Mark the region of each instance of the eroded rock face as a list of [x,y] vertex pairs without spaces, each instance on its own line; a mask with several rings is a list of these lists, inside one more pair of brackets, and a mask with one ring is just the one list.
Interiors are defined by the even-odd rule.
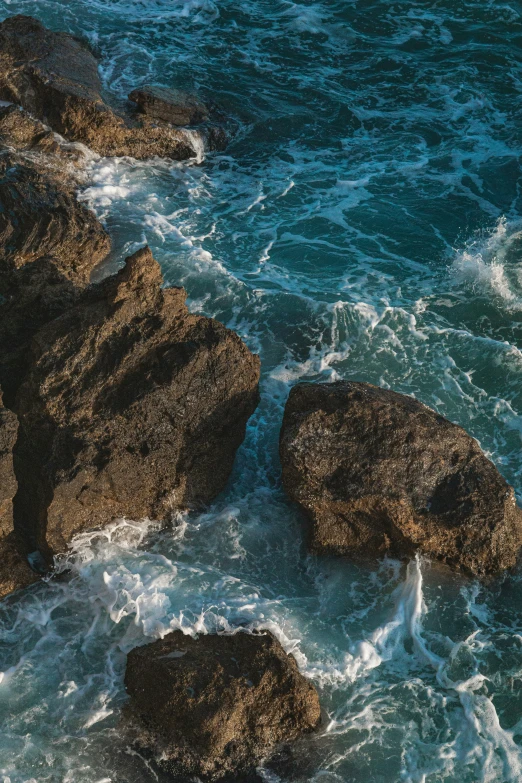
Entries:
[[1,388],[0,391],[0,598],[37,580],[37,576],[32,572],[27,563],[19,554],[16,547],[13,525],[12,500],[16,492],[17,484],[13,467],[13,449],[17,438],[18,424],[15,414],[4,407]]
[[68,140],[81,142],[103,156],[127,155],[140,159],[158,156],[184,160],[194,156],[194,144],[189,134],[155,118],[144,115],[128,115],[111,107],[102,92],[96,59],[85,45],[66,33],[50,31],[32,17],[19,15],[8,18],[0,26],[0,98],[21,105]]
[[462,429],[410,397],[367,384],[346,381],[332,384],[299,384],[292,389],[285,411],[280,440],[280,451],[284,486],[289,496],[299,504],[311,520],[311,547],[316,552],[342,554],[408,555],[418,550],[476,575],[494,573],[514,566],[522,541],[522,511],[517,507],[513,490],[484,455],[475,440]]
[[195,639],[177,630],[160,641],[132,650],[128,657],[124,684],[130,696],[128,714],[142,729],[141,743],[163,757],[163,764],[176,775],[197,776],[204,780],[245,779],[265,757],[271,755],[278,745],[294,741],[301,735],[315,730],[320,722],[320,707],[317,693],[311,682],[301,675],[293,656],[287,655],[275,637],[268,631],[257,634],[239,632],[234,635],[205,635]]
[[116,275],[86,289],[72,308],[40,330],[32,342],[33,360],[15,403],[21,427],[15,453],[15,466],[19,489],[14,501],[15,525],[28,553],[39,549],[49,558],[52,552],[63,551],[73,535],[85,528],[93,528],[121,516],[162,518],[172,509],[206,504],[224,488],[233,464],[235,452],[244,437],[246,423],[258,402],[259,361],[236,335],[214,320],[189,314],[183,289],[162,289],[161,270],[146,247],[127,260],[125,267]]

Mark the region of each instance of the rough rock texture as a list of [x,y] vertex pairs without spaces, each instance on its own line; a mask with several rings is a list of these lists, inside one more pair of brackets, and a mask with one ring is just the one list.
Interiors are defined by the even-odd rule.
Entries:
[[17,150],[36,151],[61,155],[62,150],[53,132],[42,123],[18,106],[13,105],[5,107],[0,107],[0,146]]
[[21,268],[12,276],[8,290],[0,304],[0,383],[3,387],[5,401],[10,407],[14,406],[16,393],[25,375],[32,358],[30,346],[34,336],[39,329],[74,305],[82,289],[82,284],[76,284],[66,277],[60,267],[60,262],[51,257],[43,257]]
[[311,682],[301,675],[293,656],[287,655],[272,633],[249,634],[241,631],[233,635],[205,635],[195,639],[177,630],[160,641],[132,650],[128,656],[125,683],[130,699],[128,713],[132,720],[143,727],[142,744],[154,748],[175,775],[197,776],[205,780],[242,779],[280,744],[295,741],[301,734],[313,731],[320,723],[320,707],[317,693]]
[[43,256],[53,256],[58,267],[65,277],[79,283],[86,283],[96,265],[109,253],[110,239],[93,212],[77,201],[75,194],[76,184],[63,169],[55,170],[16,154],[4,153],[0,158],[0,268],[0,292],[4,295],[16,269]]
[[290,497],[300,505],[312,521],[311,546],[315,552],[343,554],[379,554],[407,555],[418,550],[480,576],[514,566],[522,540],[522,512],[516,505],[514,493],[492,463],[484,456],[475,440],[462,429],[410,397],[367,384],[346,381],[332,384],[300,384],[293,388],[286,407],[280,441],[280,451],[284,486]]
[[17,438],[18,422],[15,414],[4,407],[2,392],[0,388],[0,537],[7,535],[12,529],[12,499],[16,492],[17,485],[14,473],[12,451]]
[[13,102],[22,106],[70,141],[82,142],[101,155],[114,156],[129,155],[139,159],[160,156],[183,160],[194,156],[193,140],[188,133],[142,114],[128,115],[111,107],[103,95],[96,59],[85,45],[67,33],[50,31],[34,18],[20,15],[7,18],[0,26],[0,99]]
[[165,121],[175,125],[188,125],[200,123],[208,119],[209,113],[206,107],[194,96],[179,90],[147,85],[130,92],[129,99],[137,104],[139,111],[151,117]]
[[38,121],[19,108],[10,106],[0,109],[0,313],[0,383],[4,389],[6,401],[10,407],[30,356],[29,344],[37,329],[72,305],[76,294],[88,283],[93,270],[110,252],[110,239],[95,214],[78,201],[75,194],[81,175],[81,162],[76,151],[57,143],[53,134]]
[[12,499],[16,493],[17,484],[13,468],[13,459],[12,452],[17,438],[18,423],[15,414],[3,407],[2,394],[0,389],[0,598],[17,589],[28,585],[37,580],[36,574],[32,572],[27,563],[19,554],[16,547],[13,529]]
[[251,354],[239,337],[212,319],[191,315],[184,304],[185,292],[181,289],[162,289],[161,271],[147,247],[128,259],[124,268],[116,275],[84,291],[75,306],[40,330],[32,342],[33,362],[15,403],[21,426],[15,452],[15,467],[19,488],[14,502],[15,528],[23,540],[26,553],[39,550],[48,558],[52,551],[62,551],[76,532],[108,523],[111,518],[122,516],[162,518],[171,509],[207,503],[225,487],[236,451],[244,437],[246,423],[258,402],[259,359]]

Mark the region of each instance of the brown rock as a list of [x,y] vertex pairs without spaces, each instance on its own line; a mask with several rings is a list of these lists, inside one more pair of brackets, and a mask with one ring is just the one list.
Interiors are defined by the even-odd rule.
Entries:
[[267,631],[253,634],[239,632],[233,635],[205,635],[195,639],[177,630],[161,640],[133,650],[128,655],[125,683],[130,699],[127,715],[142,728],[141,744],[161,755],[162,765],[178,776],[197,776],[207,781],[226,779],[245,779],[266,756],[272,755],[280,744],[295,741],[301,734],[312,732],[320,723],[320,706],[316,689],[299,671],[293,656],[287,655],[275,637]]
[[51,257],[43,257],[23,266],[11,278],[8,290],[0,304],[0,383],[4,390],[4,398],[9,407],[14,405],[16,393],[24,377],[31,359],[31,341],[38,330],[51,320],[62,314],[75,303],[83,287],[81,283],[76,284],[66,277],[60,266],[60,262]]
[[61,149],[53,132],[39,121],[18,106],[12,105],[5,107],[0,107],[0,146],[17,150],[27,151],[32,150],[46,152],[54,154],[61,154]]
[[159,156],[182,160],[194,157],[194,146],[190,135],[163,122],[141,115],[127,115],[110,107],[102,93],[96,59],[84,44],[66,33],[49,31],[35,18],[19,15],[7,19],[0,24],[0,99],[14,102],[22,106],[68,140],[82,142],[101,155],[110,156],[128,155],[140,159]]
[[11,406],[30,354],[29,345],[34,333],[49,320],[64,312],[75,301],[75,296],[89,281],[92,271],[108,255],[111,240],[93,212],[77,201],[75,193],[78,183],[78,161],[59,145],[54,149],[54,135],[47,132],[41,123],[15,107],[0,110],[0,146],[5,143],[18,152],[4,151],[0,157],[0,319],[0,383],[4,389],[6,402]]
[[314,552],[341,554],[409,555],[417,550],[478,575],[494,573],[514,565],[522,542],[522,513],[516,504],[513,490],[484,455],[475,440],[462,429],[410,397],[364,383],[344,381],[332,384],[300,384],[293,388],[286,407],[280,441],[280,451],[284,486],[289,496],[299,504],[311,520],[311,546]]
[[179,126],[195,124],[208,120],[208,110],[195,96],[179,90],[147,85],[130,92],[129,99],[137,104],[139,111],[153,118],[159,119]]
[[97,527],[119,516],[163,518],[171,509],[206,504],[224,488],[233,464],[235,452],[244,437],[246,423],[258,402],[259,361],[235,334],[216,321],[188,313],[183,289],[163,289],[160,269],[147,248],[135,253],[118,274],[84,291],[74,307],[44,327],[33,340],[33,363],[16,401],[20,428],[15,454],[15,467],[19,489],[14,501],[15,525],[27,552],[41,550],[48,558],[52,551],[63,551],[73,535],[83,529]]
[[4,407],[2,392],[0,388],[0,537],[5,537],[13,530],[12,499],[16,493],[17,483],[14,473],[12,452],[17,438],[18,426],[16,415]]
[[0,389],[0,598],[15,590],[26,586],[36,581],[39,577],[30,569],[26,560],[21,557],[16,547],[13,529],[12,499],[16,493],[17,483],[14,473],[12,452],[17,438],[18,424],[15,414],[5,408],[2,401],[2,393]]
[[17,547],[14,532],[6,536],[0,537],[0,599],[20,589],[22,589],[38,581],[40,577],[30,568],[25,557],[22,557]]
[[92,271],[109,252],[110,239],[93,212],[77,201],[75,194],[76,182],[62,167],[56,170],[14,153],[4,153],[0,158],[0,202],[2,206],[0,213],[0,293],[5,295],[13,277],[13,272],[28,263],[45,256],[53,256],[56,265],[67,279],[80,284],[87,284]]

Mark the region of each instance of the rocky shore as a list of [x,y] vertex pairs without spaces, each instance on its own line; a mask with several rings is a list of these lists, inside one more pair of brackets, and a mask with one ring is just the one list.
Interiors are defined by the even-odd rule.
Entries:
[[194,156],[193,135],[168,121],[208,123],[210,112],[192,97],[143,85],[129,114],[117,112],[102,95],[96,60],[85,45],[65,33],[53,33],[32,17],[17,16],[0,23],[0,97],[14,104],[0,108],[0,381],[3,402],[0,423],[2,462],[1,546],[10,559],[0,591],[3,595],[34,580],[28,561],[38,573],[50,570],[54,553],[64,550],[76,532],[123,516],[165,518],[175,509],[197,507],[209,502],[224,488],[248,419],[258,403],[259,362],[236,335],[215,321],[189,314],[182,289],[164,289],[161,272],[147,247],[127,260],[120,273],[91,286],[91,273],[109,256],[111,240],[95,215],[75,198],[78,187],[84,180],[82,148],[68,142],[82,142],[100,154],[147,157],[161,154],[178,159]]
[[[83,179],[81,143],[102,156],[192,158],[198,143],[220,149],[227,141],[219,113],[196,97],[148,84],[135,87],[124,107],[102,89],[96,59],[87,46],[66,33],[51,32],[32,17],[15,16],[0,23],[0,100],[12,103],[0,111],[0,597],[52,573],[54,555],[63,552],[77,533],[125,517],[167,520],[173,511],[203,508],[225,488],[248,422],[259,401],[260,362],[237,335],[215,320],[189,313],[182,288],[165,288],[160,267],[146,246],[127,258],[117,273],[94,284],[90,278],[111,253],[111,241],[101,222],[75,196]],[[299,384],[292,389],[285,411],[280,442],[283,486],[311,522],[311,551],[320,554],[409,557],[418,551],[482,578],[515,565],[522,542],[522,515],[511,489],[469,434],[412,398],[367,384],[348,381],[330,384]],[[189,637],[178,631],[129,653],[125,681],[129,699],[126,716],[139,742],[173,776],[197,776],[206,781],[250,779],[259,763],[320,725],[318,693],[271,633],[236,630],[232,634]]]

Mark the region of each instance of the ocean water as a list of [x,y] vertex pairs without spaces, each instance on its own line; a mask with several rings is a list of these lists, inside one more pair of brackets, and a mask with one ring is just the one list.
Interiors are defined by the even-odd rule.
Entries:
[[[197,147],[190,163],[90,158],[90,181],[80,196],[102,217],[114,238],[113,269],[131,251],[147,241],[162,265],[167,283],[186,286],[192,311],[214,316],[235,329],[262,358],[262,402],[251,421],[228,488],[203,515],[178,515],[165,530],[149,520],[124,520],[78,538],[60,565],[72,569],[69,580],[38,585],[3,601],[0,611],[0,781],[6,783],[154,783],[157,771],[130,748],[120,724],[126,651],[178,628],[192,634],[243,626],[271,629],[319,689],[324,715],[322,730],[306,743],[295,779],[312,783],[513,783],[522,781],[522,575],[514,573],[484,586],[429,561],[362,563],[309,557],[304,549],[300,516],[282,494],[276,442],[288,389],[297,381],[347,378],[374,382],[415,396],[471,431],[522,499],[522,6],[518,0],[89,0],[1,0],[1,18],[22,12],[87,39],[99,56],[103,82],[120,99],[143,81],[195,90],[218,103],[235,122],[235,136],[225,153],[204,155]],[[271,770],[260,770],[268,782],[280,781]]]

